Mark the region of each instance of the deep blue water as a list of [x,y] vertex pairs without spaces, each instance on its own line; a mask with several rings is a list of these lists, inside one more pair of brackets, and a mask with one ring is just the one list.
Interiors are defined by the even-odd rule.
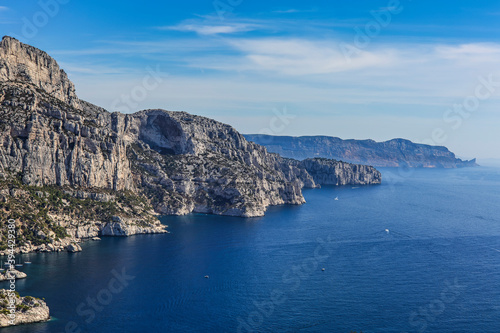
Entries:
[[[22,268],[30,277],[17,283],[21,294],[45,297],[54,318],[51,322],[3,329],[5,333],[30,332],[65,332],[65,327],[76,326],[71,332],[349,332],[500,332],[500,169],[475,168],[455,170],[416,170],[408,174],[398,175],[397,170],[384,170],[384,185],[368,187],[332,187],[303,191],[308,203],[301,206],[273,207],[264,218],[248,219],[199,215],[163,218],[172,233],[165,235],[149,235],[126,238],[107,238],[99,242],[85,242],[83,252],[74,254],[62,253],[29,255],[33,265]],[[115,283],[113,271],[121,272],[136,277],[124,282],[125,286]],[[97,298],[96,310],[85,304],[87,297]]]

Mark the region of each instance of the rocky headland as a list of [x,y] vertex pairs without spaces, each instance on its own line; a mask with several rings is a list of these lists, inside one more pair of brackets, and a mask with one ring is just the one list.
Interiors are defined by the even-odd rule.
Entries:
[[50,319],[50,312],[48,307],[43,300],[29,296],[22,297],[17,292],[13,292],[9,290],[0,289],[0,327],[4,327],[46,321]]
[[383,142],[378,142],[371,140],[343,140],[337,137],[319,136],[305,136],[301,137],[279,136],[249,134],[245,136],[247,140],[263,145],[271,152],[277,153],[282,156],[300,160],[317,157],[336,159],[353,163],[372,165],[376,167],[399,167],[422,168],[456,168],[477,166],[475,159],[467,161],[459,159],[445,147],[419,144],[403,139],[395,139]]
[[[269,152],[262,146],[248,141],[231,126],[200,116],[157,109],[128,114],[108,111],[77,98],[73,84],[65,73],[47,53],[6,36],[0,43],[0,217],[4,224],[8,219],[15,219],[18,230],[18,251],[78,251],[78,241],[101,236],[127,236],[138,234],[166,232],[165,227],[157,220],[158,215],[181,215],[193,212],[246,217],[262,216],[270,205],[301,204],[305,202],[301,189],[305,187],[314,188],[323,184],[344,185],[348,184],[367,185],[381,183],[381,173],[372,167],[324,159],[311,159],[299,162]],[[4,233],[0,239],[1,244],[5,242]]]

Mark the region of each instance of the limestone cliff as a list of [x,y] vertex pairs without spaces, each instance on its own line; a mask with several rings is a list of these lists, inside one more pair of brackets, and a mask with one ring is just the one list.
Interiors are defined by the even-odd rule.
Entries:
[[305,159],[297,164],[302,167],[312,176],[315,182],[325,185],[362,185],[377,184],[381,182],[381,174],[372,167],[364,165],[356,165],[345,163],[332,163],[332,160],[321,158],[316,158],[312,159]]
[[36,87],[45,91],[56,98],[74,107],[79,107],[79,101],[76,95],[73,83],[68,79],[67,75],[58,65],[55,60],[46,53],[29,45],[23,44],[15,39],[5,36],[0,43],[0,81],[17,81],[30,83]]
[[418,144],[402,139],[395,139],[384,142],[376,142],[372,140],[344,140],[335,137],[321,136],[308,136],[300,137],[257,135],[244,135],[248,140],[265,146],[269,151],[280,154],[282,156],[301,160],[304,159],[318,157],[341,160],[353,163],[372,165],[376,167],[400,167],[423,168],[455,168],[476,166],[476,160],[465,161],[458,158],[444,146],[433,146],[422,144]]
[[161,232],[162,228],[154,218],[155,214],[184,214],[195,212],[248,217],[262,216],[269,205],[290,204],[301,204],[305,202],[301,191],[302,187],[316,187],[322,184],[378,184],[381,180],[380,173],[372,167],[361,166],[330,160],[300,162],[269,153],[264,147],[248,141],[231,126],[206,118],[185,113],[160,110],[147,110],[131,114],[112,113],[77,98],[73,86],[54,60],[45,53],[6,36],[0,44],[0,154],[0,171],[4,179],[0,182],[0,215],[16,218],[28,240],[43,239],[46,244],[64,238],[90,238],[99,235],[128,235],[138,233]]

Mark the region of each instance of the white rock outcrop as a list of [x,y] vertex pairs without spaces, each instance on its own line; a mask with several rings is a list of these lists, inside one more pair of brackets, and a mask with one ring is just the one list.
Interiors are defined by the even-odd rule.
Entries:
[[0,281],[2,281],[11,280],[12,278],[17,279],[23,279],[27,277],[27,274],[23,272],[19,271],[15,269],[10,269],[12,270],[7,270],[3,273],[0,273]]
[[81,246],[79,244],[75,243],[70,243],[72,244],[67,245],[66,250],[69,252],[73,253],[77,252],[81,252],[82,250]]
[[[4,327],[25,324],[48,321],[50,318],[50,312],[49,308],[44,301],[30,296],[22,297],[17,294],[14,294],[9,291],[4,289],[0,289],[0,327]],[[11,299],[13,302],[12,304],[15,309],[14,313],[11,312],[11,308],[7,307],[11,305]]]

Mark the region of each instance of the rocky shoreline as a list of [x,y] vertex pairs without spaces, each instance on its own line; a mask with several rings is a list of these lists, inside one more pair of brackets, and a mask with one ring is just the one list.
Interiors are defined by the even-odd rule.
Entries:
[[14,269],[10,269],[3,273],[0,273],[0,281],[3,281],[10,280],[13,278],[17,280],[18,279],[22,279],[27,278],[27,274]]
[[[48,306],[43,300],[29,296],[22,297],[16,292],[11,292],[10,290],[0,289],[0,327],[4,327],[25,324],[48,321],[50,318],[50,311]],[[15,309],[15,313],[13,313],[13,309]]]
[[[77,252],[81,252],[82,248],[79,244],[86,241],[98,241],[102,239],[99,237],[126,237],[144,234],[161,234],[170,233],[165,229],[169,226],[147,227],[139,227],[135,225],[129,225],[118,222],[107,223],[102,230],[98,228],[91,232],[86,231],[84,232],[75,230],[75,235],[86,235],[83,237],[72,237],[56,240],[50,243],[38,245],[34,245],[29,241],[27,241],[21,246],[14,248],[14,254],[42,253],[59,252],[64,252],[64,251],[72,253]],[[6,256],[8,252],[0,251],[0,256]]]
[[[83,251],[80,243],[87,241],[98,241],[102,239],[96,236],[120,237],[125,237],[143,234],[155,234],[168,233],[167,226],[145,227],[138,227],[135,225],[128,225],[120,219],[115,219],[115,222],[107,223],[104,228],[95,228],[95,232],[88,233],[84,233],[80,230],[80,235],[84,234],[88,237],[82,238],[70,237],[49,243],[36,246],[32,245],[30,241],[26,241],[23,246],[17,247],[13,250],[13,254],[42,253],[57,252],[66,251],[70,253]],[[4,289],[0,289],[0,327],[4,327],[48,321],[50,318],[50,309],[44,301],[28,296],[22,297],[16,292],[14,293],[9,290]],[[0,282],[7,281],[13,279],[17,280],[27,278],[27,274],[13,268],[0,273]],[[12,311],[7,307],[11,299],[15,299],[15,316],[11,317]],[[4,256],[9,255],[5,252],[0,252],[0,256]],[[78,230],[75,230],[75,234],[78,234]],[[15,295],[14,298],[8,295]],[[15,318],[13,322],[11,318]]]

